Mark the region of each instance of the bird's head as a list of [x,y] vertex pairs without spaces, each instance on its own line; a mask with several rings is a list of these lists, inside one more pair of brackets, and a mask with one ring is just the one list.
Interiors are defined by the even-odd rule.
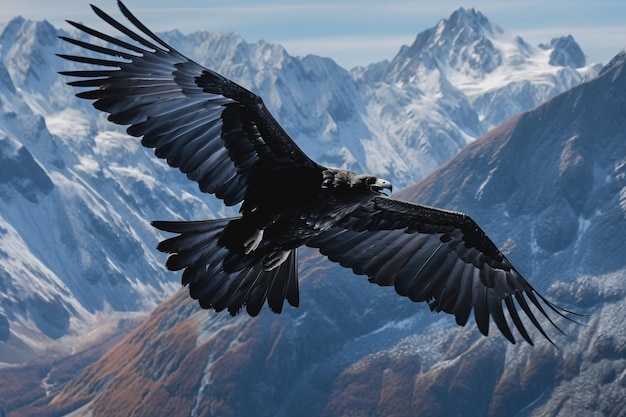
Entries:
[[325,189],[342,189],[361,192],[363,194],[388,195],[392,192],[392,186],[390,182],[384,179],[371,175],[358,175],[352,172],[344,170],[328,169],[323,172],[323,177],[321,186]]
[[357,185],[364,188],[369,189],[369,191],[375,194],[380,194],[387,195],[391,194],[392,190],[392,184],[388,181],[384,179],[375,176],[369,175],[360,175],[356,176],[357,180],[358,180]]

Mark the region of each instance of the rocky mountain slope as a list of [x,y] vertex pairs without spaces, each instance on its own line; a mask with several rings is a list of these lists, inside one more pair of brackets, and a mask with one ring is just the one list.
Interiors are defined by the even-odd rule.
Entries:
[[354,276],[311,251],[304,252],[300,307],[276,316],[265,310],[258,318],[201,312],[183,291],[157,308],[148,320],[91,366],[85,369],[40,410],[51,413],[75,411],[95,416],[141,415],[220,416],[253,415],[264,416],[390,416],[623,416],[626,381],[626,327],[622,318],[626,302],[626,263],[623,256],[626,246],[626,99],[626,52],[622,52],[594,79],[510,120],[470,145],[426,179],[397,195],[403,199],[463,210],[471,214],[507,252],[510,259],[541,290],[560,305],[588,314],[582,326],[560,321],[568,336],[556,336],[558,349],[539,339],[537,345],[509,345],[502,336],[482,337],[472,324],[460,329],[449,316],[434,316],[426,307],[398,297],[391,289],[369,285],[364,277]]

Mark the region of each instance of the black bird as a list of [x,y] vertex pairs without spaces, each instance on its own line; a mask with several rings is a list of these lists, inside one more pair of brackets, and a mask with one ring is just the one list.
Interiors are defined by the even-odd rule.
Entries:
[[391,183],[380,178],[322,166],[305,155],[268,111],[260,97],[221,75],[185,57],[149,30],[118,0],[120,11],[137,29],[128,28],[93,5],[96,14],[128,38],[116,38],[74,22],[69,24],[109,44],[101,46],[62,36],[63,40],[97,53],[102,57],[58,55],[68,60],[98,66],[93,70],[65,71],[60,74],[81,78],[68,85],[93,88],[76,94],[79,98],[92,99],[96,108],[108,113],[110,122],[128,126],[128,135],[142,138],[142,144],[198,183],[201,191],[214,194],[230,206],[241,203],[239,218],[196,221],[156,221],[152,224],[160,230],[179,234],[159,243],[158,250],[171,254],[167,262],[168,270],[183,270],[182,281],[204,309],[228,310],[233,316],[245,308],[252,317],[258,314],[266,300],[272,312],[280,313],[285,299],[296,308],[299,303],[297,248],[304,245],[317,249],[329,259],[368,277],[370,282],[383,286],[395,286],[397,293],[417,302],[426,301],[432,310],[454,314],[458,325],[465,325],[473,308],[478,329],[487,336],[491,316],[504,337],[515,344],[503,306],[523,339],[533,344],[518,312],[520,308],[544,337],[551,341],[532,310],[538,311],[560,330],[546,312],[551,310],[566,318],[565,311],[542,297],[524,278],[471,218],[464,214],[390,199]]

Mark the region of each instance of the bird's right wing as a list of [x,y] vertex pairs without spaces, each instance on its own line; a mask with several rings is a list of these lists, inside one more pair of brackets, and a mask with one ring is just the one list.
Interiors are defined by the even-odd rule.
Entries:
[[101,55],[101,59],[85,55],[58,55],[68,60],[100,67],[96,69],[60,72],[61,74],[82,79],[68,83],[73,86],[96,88],[78,93],[78,97],[95,100],[94,107],[110,114],[109,120],[120,125],[130,125],[127,130],[130,135],[142,138],[142,145],[155,149],[156,156],[166,159],[169,165],[178,168],[192,180],[198,182],[202,191],[215,194],[229,206],[243,201],[249,183],[259,168],[277,169],[286,166],[316,167],[315,163],[298,147],[268,111],[261,98],[239,85],[185,57],[167,44],[141,23],[122,3],[118,1],[121,12],[140,32],[133,31],[94,6],[91,6],[97,15],[128,38],[128,42],[73,22],[68,22],[82,31],[111,45],[106,47],[66,37],[60,37],[66,41]]
[[318,248],[322,254],[359,274],[368,275],[371,281],[381,285],[393,285],[398,293],[416,302],[427,301],[433,311],[442,311],[455,315],[458,325],[465,325],[473,308],[478,329],[487,336],[491,316],[503,335],[511,342],[516,343],[503,312],[508,311],[514,325],[525,340],[533,343],[520,317],[519,308],[546,338],[551,341],[532,310],[533,306],[554,325],[546,310],[551,310],[562,316],[565,311],[555,306],[538,293],[514,267],[476,223],[465,214],[379,197],[354,212],[334,227],[307,242],[308,246]]

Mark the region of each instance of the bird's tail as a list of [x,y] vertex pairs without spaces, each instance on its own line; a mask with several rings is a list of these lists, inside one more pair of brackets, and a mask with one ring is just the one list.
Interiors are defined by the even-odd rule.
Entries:
[[160,230],[179,234],[159,243],[157,250],[171,254],[167,261],[166,265],[169,270],[176,271],[183,269],[182,284],[189,286],[190,296],[198,301],[203,308],[219,311],[226,309],[234,316],[245,306],[247,313],[254,317],[259,313],[266,299],[271,310],[276,313],[281,313],[285,298],[294,308],[299,305],[299,297],[296,249],[291,250],[286,260],[278,267],[267,271],[263,261],[264,253],[262,249],[246,255],[242,250],[234,250],[225,242],[233,239],[224,239],[225,230],[240,230],[241,218],[232,218],[202,221],[154,221],[152,225]]

